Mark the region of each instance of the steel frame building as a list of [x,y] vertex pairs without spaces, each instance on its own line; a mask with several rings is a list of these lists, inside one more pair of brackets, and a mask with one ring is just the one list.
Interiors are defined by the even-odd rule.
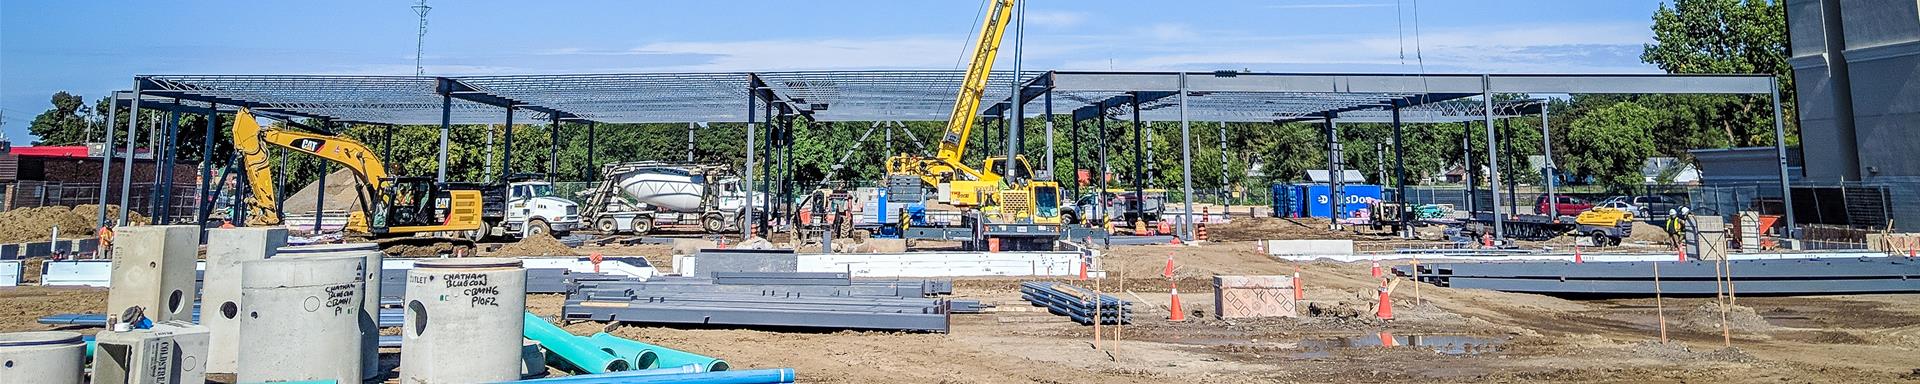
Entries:
[[[342,123],[388,126],[405,125],[440,125],[439,179],[444,182],[449,131],[453,124],[514,124],[515,118],[550,124],[549,170],[558,168],[559,125],[564,122],[588,124],[588,162],[592,164],[597,123],[746,123],[746,183],[754,186],[755,164],[790,148],[795,116],[814,121],[945,121],[964,72],[943,70],[584,74],[445,77],[421,76],[243,75],[137,75],[132,90],[116,93],[114,107],[206,114],[210,119],[241,108],[300,127],[323,131]],[[1397,179],[1405,179],[1399,147],[1402,124],[1482,121],[1489,137],[1494,137],[1494,120],[1536,114],[1546,119],[1545,103],[1527,101],[1496,103],[1494,94],[1773,94],[1776,143],[1784,143],[1777,80],[1763,75],[1316,74],[1310,73],[1166,72],[1003,71],[992,74],[982,114],[1008,127],[1007,155],[1017,154],[1025,119],[1006,119],[1010,111],[1026,117],[1070,114],[1075,125],[1085,122],[1103,127],[1111,120],[1135,125],[1135,163],[1141,165],[1139,127],[1145,121],[1180,122],[1182,178],[1188,212],[1192,212],[1191,123],[1321,121],[1330,170],[1342,170],[1339,122],[1392,123]],[[1486,156],[1495,207],[1501,205],[1499,148],[1489,139]],[[1784,144],[1777,147],[1785,203],[1791,208]],[[113,163],[114,143],[109,143],[101,181],[104,189]],[[168,127],[164,148],[177,148],[177,127]],[[1054,139],[1053,119],[1045,119],[1043,141]],[[1192,223],[1181,222],[1181,235],[1191,238]],[[1053,165],[1052,145],[1047,145],[1044,164]],[[511,159],[511,133],[508,129],[504,153]],[[130,134],[123,149],[130,155],[135,144]],[[100,223],[108,226],[103,193]],[[213,164],[202,161],[201,175],[208,175]],[[139,114],[132,114],[127,129],[137,127]],[[771,142],[755,154],[756,140]],[[1496,208],[1496,233],[1504,237]],[[307,126],[295,120],[305,118],[318,126]],[[216,140],[210,129],[205,143]],[[126,223],[126,209],[117,223]],[[1788,209],[1788,229],[1794,220]]]

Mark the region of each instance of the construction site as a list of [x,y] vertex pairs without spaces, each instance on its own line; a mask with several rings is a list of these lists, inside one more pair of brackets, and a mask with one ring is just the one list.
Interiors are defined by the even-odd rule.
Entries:
[[[1022,69],[1024,0],[985,0],[958,69],[802,70],[454,75],[132,74],[130,87],[103,100],[105,138],[80,145],[0,146],[0,383],[971,383],[1920,382],[1920,232],[1920,164],[1876,141],[1920,145],[1920,133],[1887,126],[1920,111],[1889,100],[1920,85],[1871,79],[1920,69],[1920,45],[1841,46],[1849,42],[1920,41],[1920,23],[1888,28],[1886,18],[1854,18],[1842,34],[1842,13],[1916,11],[1911,2],[1785,1],[1793,41],[1828,41],[1791,46],[1791,77],[1765,73],[1365,73]],[[1666,137],[1604,137],[1583,145],[1585,127],[1633,121],[1588,119],[1587,96],[1628,100],[1737,100],[1762,146],[1686,147],[1686,159],[1631,158],[1628,188],[1608,184],[1587,153]],[[431,6],[417,2],[422,40]],[[1311,162],[1257,162],[1291,155]]]

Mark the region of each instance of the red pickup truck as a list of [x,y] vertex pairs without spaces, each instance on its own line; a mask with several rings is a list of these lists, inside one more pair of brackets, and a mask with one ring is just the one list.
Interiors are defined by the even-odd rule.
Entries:
[[1557,196],[1558,201],[1550,210],[1546,195],[1541,195],[1536,199],[1535,206],[1535,212],[1542,214],[1546,214],[1551,211],[1553,216],[1576,216],[1585,211],[1592,208],[1594,204],[1586,200],[1575,197],[1563,195]]

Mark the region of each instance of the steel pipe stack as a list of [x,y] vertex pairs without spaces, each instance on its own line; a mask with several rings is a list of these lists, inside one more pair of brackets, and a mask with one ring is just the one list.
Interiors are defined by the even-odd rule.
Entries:
[[236,376],[238,382],[263,382],[329,380],[340,383],[353,383],[362,381],[362,340],[360,336],[365,258],[357,256],[313,256],[309,257],[280,257],[243,263],[240,335],[241,341]]
[[301,258],[306,257],[333,257],[342,256],[363,258],[366,267],[362,272],[363,290],[360,315],[358,321],[361,340],[361,367],[363,379],[374,379],[380,376],[378,339],[380,334],[381,324],[379,317],[382,291],[380,285],[384,254],[375,243],[344,243],[281,247],[273,257]]
[[421,260],[408,272],[400,372],[401,382],[421,384],[495,382],[515,380],[521,378],[525,304],[526,271],[519,260],[499,258]]
[[0,333],[0,384],[81,384],[86,347],[81,334],[65,331]]

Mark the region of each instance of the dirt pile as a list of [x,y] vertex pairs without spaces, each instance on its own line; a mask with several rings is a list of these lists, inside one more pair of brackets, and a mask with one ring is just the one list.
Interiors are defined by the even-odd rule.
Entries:
[[[98,205],[82,205],[73,207],[56,206],[23,208],[0,212],[0,243],[17,243],[51,240],[53,227],[60,228],[62,238],[76,238],[93,237],[96,223],[95,219],[98,212]],[[135,224],[147,224],[149,219],[137,213],[132,213],[128,219]],[[118,216],[118,206],[109,206],[107,217],[113,218]]]
[[[1694,307],[1681,315],[1676,320],[1676,325],[1682,329],[1698,332],[1716,334],[1721,332],[1722,313],[1720,306],[1712,302],[1708,302]],[[1769,323],[1752,308],[1744,306],[1735,305],[1730,307],[1726,313],[1726,320],[1729,330],[1736,334],[1744,334],[1754,336],[1753,333],[1771,331],[1778,327]]]
[[[318,207],[330,211],[353,211],[361,209],[358,177],[350,170],[342,169],[325,176],[325,201],[323,207]],[[320,193],[318,189],[318,183],[310,183],[285,198],[281,210],[289,214],[306,214],[314,212],[317,206],[316,198]]]
[[577,256],[574,250],[551,236],[530,236],[517,242],[505,245],[489,254],[495,256]]
[[1325,219],[1301,218],[1279,218],[1262,217],[1258,218],[1238,218],[1226,223],[1208,225],[1209,241],[1241,241],[1307,239],[1357,239],[1362,238],[1351,233],[1327,230],[1329,221]]

